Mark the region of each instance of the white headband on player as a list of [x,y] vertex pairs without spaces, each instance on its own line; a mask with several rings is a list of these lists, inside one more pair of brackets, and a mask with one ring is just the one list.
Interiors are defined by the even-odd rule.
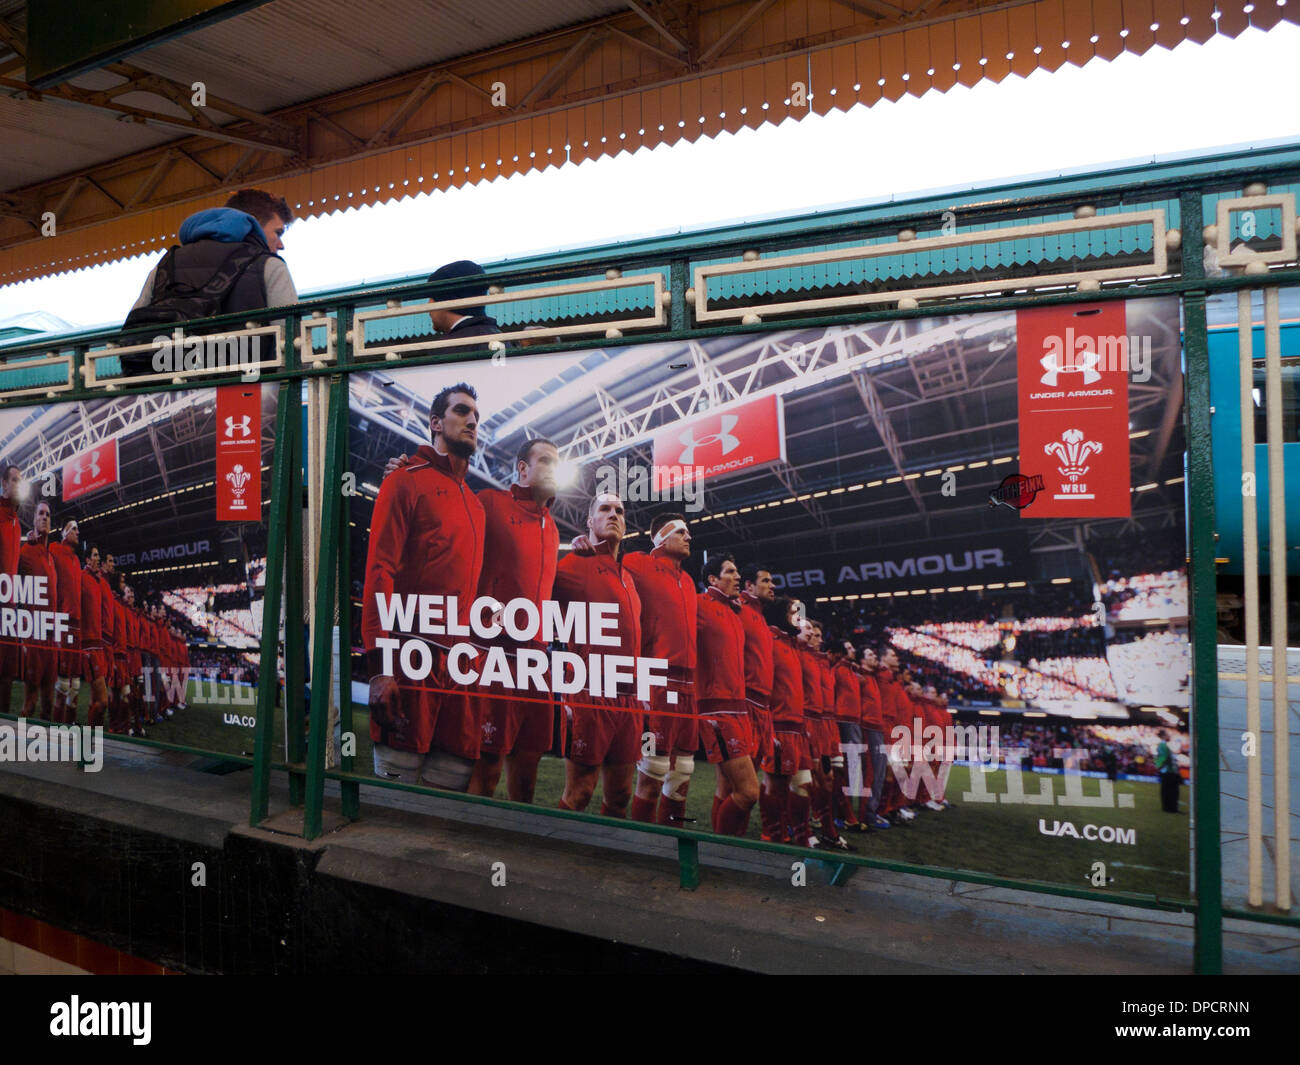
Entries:
[[79,530],[78,523],[74,520],[69,520],[62,529],[62,537],[66,539],[70,532],[75,532]]
[[686,523],[680,519],[674,519],[663,526],[652,538],[655,547],[660,546],[670,536],[679,531],[685,531],[687,527]]

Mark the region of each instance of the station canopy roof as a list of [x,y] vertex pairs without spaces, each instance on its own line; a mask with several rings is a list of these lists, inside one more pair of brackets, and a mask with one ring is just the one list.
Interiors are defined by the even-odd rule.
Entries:
[[0,0],[0,285],[140,255],[173,244],[183,217],[253,185],[285,196],[301,218],[517,173],[851,107],[1105,58],[1300,20],[1300,5],[1259,0],[746,0],[489,0],[469,7],[416,0],[271,0],[37,90],[26,78],[26,0]]

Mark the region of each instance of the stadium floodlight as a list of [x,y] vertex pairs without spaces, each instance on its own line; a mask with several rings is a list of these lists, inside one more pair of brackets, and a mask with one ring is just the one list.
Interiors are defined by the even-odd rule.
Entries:
[[557,487],[564,489],[570,488],[577,484],[580,476],[581,468],[580,464],[568,461],[557,464],[556,477]]

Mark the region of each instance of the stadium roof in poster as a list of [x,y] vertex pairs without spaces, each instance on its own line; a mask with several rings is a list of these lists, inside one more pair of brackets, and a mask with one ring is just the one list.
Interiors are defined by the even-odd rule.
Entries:
[[[23,0],[0,0],[0,123],[7,149],[0,163],[0,284],[139,255],[171,244],[182,218],[254,183],[285,195],[300,214],[310,216],[529,170],[889,99],[1118,56],[1300,19],[1296,5],[1206,0],[833,0],[494,0],[471,9],[412,0],[384,0],[358,8],[341,0],[277,0],[39,93],[25,82]],[[42,237],[41,218],[54,210],[59,233]],[[194,80],[203,79],[208,105],[193,104]]]

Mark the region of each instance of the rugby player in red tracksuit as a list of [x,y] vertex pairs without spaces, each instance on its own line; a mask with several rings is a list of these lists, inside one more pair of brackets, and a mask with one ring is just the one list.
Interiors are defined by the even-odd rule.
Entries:
[[[27,718],[35,712],[38,693],[43,719],[53,720],[54,688],[57,672],[58,647],[47,636],[43,640],[35,633],[23,641],[23,673],[25,684],[25,694],[21,715]],[[43,500],[36,504],[33,517],[33,527],[20,549],[19,574],[46,578],[45,606],[33,605],[32,611],[54,612],[58,610],[57,572],[49,547],[51,516],[49,504]]]
[[[913,739],[911,753],[912,760],[911,783],[912,794],[907,800],[907,806],[913,814],[925,802],[932,785],[926,781],[926,795],[921,792],[921,782],[925,781],[929,767],[924,739],[924,728],[933,722],[932,715],[923,696],[921,685],[908,673],[909,679],[904,689],[911,712],[909,723]],[[917,763],[925,766],[924,771]]]
[[81,612],[82,627],[81,636],[83,676],[91,691],[87,722],[91,726],[102,726],[109,701],[106,677],[106,656],[103,635],[104,613],[102,599],[107,592],[105,584],[100,576],[100,555],[98,547],[91,545],[88,550],[81,578],[82,607]]
[[178,626],[172,629],[174,641],[176,666],[181,682],[179,689],[180,695],[180,709],[185,709],[189,706],[187,700],[188,688],[188,679],[191,673],[190,656],[188,642],[183,631]]
[[[926,690],[935,708],[936,724],[943,729],[944,739],[941,755],[941,760],[936,770],[938,781],[938,794],[934,797],[941,809],[952,808],[954,804],[946,799],[946,787],[952,766],[959,753],[954,744],[949,744],[949,728],[952,724],[952,718],[949,712],[947,695],[938,693],[934,686],[929,686]],[[970,752],[965,752],[968,761],[973,760],[979,756]]]
[[161,605],[158,609],[160,693],[164,701],[164,716],[171,717],[184,706],[184,699],[187,692],[188,671],[182,672],[181,665],[183,645],[175,628],[170,624],[165,608]]
[[877,680],[878,660],[874,650],[864,646],[860,657],[859,678],[862,733],[866,749],[864,753],[863,792],[859,808],[860,823],[868,829],[889,829],[891,824],[880,813],[881,792],[888,769],[882,712],[881,690]]
[[940,706],[933,686],[922,687],[916,683],[913,701],[919,712],[925,729],[937,728],[939,738],[935,740],[933,731],[923,745],[923,754],[931,774],[924,778],[926,790],[924,798],[918,793],[917,802],[929,809],[941,813],[945,808],[941,801],[944,781],[946,774],[945,768],[948,715]]
[[[465,624],[482,572],[485,519],[483,506],[464,481],[477,441],[478,411],[475,390],[463,383],[442,390],[431,404],[430,430],[433,443],[419,448],[412,462],[382,481],[372,516],[364,588],[362,630],[370,674],[370,727],[377,776],[464,792],[479,752],[481,733],[479,702],[468,689],[456,689],[448,674],[446,656],[456,637],[384,632],[375,596],[433,594],[456,598],[460,622]],[[423,680],[413,681],[382,673],[383,655],[375,642],[382,637],[425,639],[433,653],[433,669]],[[399,673],[397,652],[393,652],[392,669]]]
[[144,717],[147,723],[159,723],[164,720],[159,709],[157,678],[157,662],[158,640],[153,607],[146,605],[141,609],[140,618],[141,685],[141,696],[144,706]]
[[811,757],[811,782],[808,786],[814,828],[823,844],[843,850],[854,849],[838,834],[831,816],[829,760],[838,753],[838,732],[834,719],[834,681],[826,656],[820,652],[821,624],[805,617],[801,623],[801,659],[804,671],[805,733],[808,738]]
[[75,724],[82,669],[81,656],[81,565],[77,552],[79,530],[76,521],[68,521],[63,528],[61,540],[50,544],[50,554],[55,565],[58,581],[58,595],[57,610],[67,615],[68,635],[57,651],[54,720],[59,723]]
[[[21,485],[21,472],[16,465],[5,466],[2,484],[0,484],[0,571],[12,577],[17,576],[22,536],[22,532],[17,512]],[[20,641],[16,635],[0,635],[0,713],[9,713],[13,682],[18,679],[21,669]]]
[[741,618],[740,573],[731,554],[716,553],[708,558],[702,574],[709,588],[698,597],[698,655],[697,700],[700,718],[700,732],[709,762],[717,767],[717,783],[712,820],[715,833],[737,836],[743,835],[759,790],[752,757],[755,745],[751,716],[745,698],[745,627]]
[[[558,559],[559,533],[548,507],[555,494],[558,452],[553,442],[539,438],[524,443],[516,458],[516,483],[507,490],[489,488],[477,493],[485,514],[486,529],[483,567],[478,586],[477,596],[490,596],[505,604],[514,599],[526,599],[538,606],[551,597]],[[479,760],[475,765],[468,789],[470,794],[492,796],[500,777],[504,755],[509,799],[527,803],[533,802],[539,761],[553,743],[554,705],[549,695],[502,690],[495,692],[483,690],[482,731]],[[519,645],[504,632],[494,641],[505,647],[512,660]],[[526,645],[545,650],[539,638]]]
[[854,817],[852,798],[849,788],[848,756],[859,759],[862,742],[860,689],[858,673],[853,663],[853,646],[845,640],[837,650],[831,650],[830,657],[834,682],[834,712],[839,741],[836,755],[831,759],[832,801],[832,816],[838,824],[851,831],[860,831],[859,821]]
[[[633,768],[640,750],[641,710],[633,684],[613,695],[593,696],[585,689],[565,697],[569,715],[565,789],[559,803],[560,809],[584,810],[590,801],[599,774],[602,786],[601,815],[624,818],[631,795]],[[594,654],[639,657],[641,645],[641,603],[631,573],[619,561],[619,549],[626,530],[624,505],[617,495],[606,493],[597,495],[590,504],[587,525],[592,554],[570,552],[558,565],[553,598],[562,605],[595,603],[617,604],[616,629],[607,635],[618,638],[618,646],[569,641],[568,650],[587,658]]]
[[765,793],[770,774],[774,772],[773,727],[770,705],[774,669],[773,662],[774,637],[763,615],[763,606],[774,598],[774,587],[769,569],[759,566],[749,566],[742,573],[744,587],[740,596],[743,608],[741,618],[745,634],[745,694],[751,717],[755,744],[752,757],[756,773],[761,769],[766,775],[759,802]]
[[105,553],[97,577],[101,590],[100,600],[101,626],[103,646],[104,679],[109,695],[106,717],[106,725],[109,732],[121,732],[120,717],[120,683],[118,679],[117,666],[118,621],[113,574],[114,556]]
[[128,641],[126,645],[126,684],[124,689],[133,728],[138,728],[140,735],[145,735],[145,725],[153,723],[147,716],[144,702],[142,645],[143,641],[143,628],[141,612],[135,606],[134,588],[124,585],[123,594]]
[[126,588],[123,574],[117,574],[115,578],[110,575],[110,585],[114,588],[113,605],[116,616],[114,632],[116,638],[114,676],[116,690],[118,730],[132,735],[136,733],[131,706],[128,655],[131,635],[129,615],[123,598]]
[[804,728],[803,656],[798,642],[799,624],[797,602],[787,597],[776,597],[763,603],[762,610],[773,636],[773,677],[770,701],[774,734],[773,769],[768,775],[759,801],[763,841],[813,846],[809,828],[807,786],[811,779],[811,757]]
[[897,655],[892,647],[884,647],[878,655],[879,667],[876,677],[881,697],[882,720],[887,759],[885,778],[880,789],[879,813],[896,825],[914,818],[910,811],[899,813],[903,808],[903,796],[898,784],[896,767],[900,768],[910,755],[906,743],[895,743],[894,728],[904,726],[910,736],[911,723],[901,684],[896,675],[898,667]]
[[[657,514],[649,527],[654,547],[650,553],[628,554],[624,559],[624,567],[631,575],[642,605],[640,655],[668,661],[667,685],[653,687],[646,727],[654,740],[651,754],[642,750],[630,815],[635,821],[682,825],[685,821],[686,798],[699,740],[695,685],[697,669],[697,622],[696,585],[682,565],[690,555],[691,533],[683,515],[672,513]],[[670,702],[669,691],[676,697]]]

